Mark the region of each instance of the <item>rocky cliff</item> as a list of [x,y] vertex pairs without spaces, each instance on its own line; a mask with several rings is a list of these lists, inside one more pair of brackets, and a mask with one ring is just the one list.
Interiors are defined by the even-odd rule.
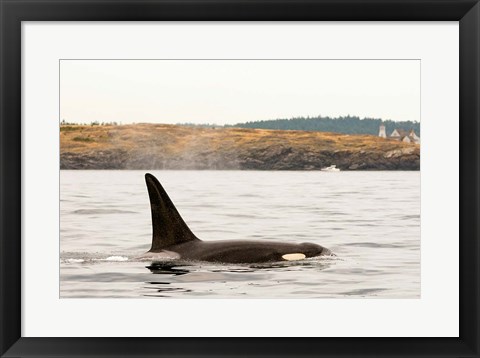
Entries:
[[334,164],[342,170],[420,170],[420,145],[398,142],[369,135],[353,135],[319,132],[226,128],[203,128],[158,124],[136,124],[116,126],[60,126],[60,142],[61,146],[60,161],[61,169],[207,169],[230,170],[316,170]]

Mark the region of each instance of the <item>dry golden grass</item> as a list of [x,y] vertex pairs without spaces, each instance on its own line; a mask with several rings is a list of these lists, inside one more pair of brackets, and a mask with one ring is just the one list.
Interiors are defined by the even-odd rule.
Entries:
[[132,125],[108,126],[61,126],[60,131],[61,152],[82,153],[116,149],[141,151],[151,148],[173,155],[197,148],[204,151],[231,150],[241,150],[247,148],[260,149],[275,146],[298,148],[303,151],[314,152],[332,151],[367,152],[382,152],[414,146],[412,144],[404,143],[369,135],[348,135],[335,133],[280,130],[246,129],[238,128],[205,128],[160,124],[136,124]]

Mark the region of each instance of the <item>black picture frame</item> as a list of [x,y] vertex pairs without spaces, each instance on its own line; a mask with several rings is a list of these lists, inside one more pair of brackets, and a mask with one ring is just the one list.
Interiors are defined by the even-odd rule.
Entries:
[[[0,337],[0,352],[2,357],[139,356],[213,357],[314,356],[364,356],[413,357],[417,356],[446,357],[479,357],[479,225],[479,102],[480,6],[477,0],[215,0],[97,0],[0,0],[1,36],[0,136],[1,140],[0,167],[0,249],[0,305],[1,314]],[[21,21],[138,21],[182,20],[187,21],[431,21],[459,21],[460,35],[460,290],[460,336],[456,338],[207,338],[21,338],[21,214],[22,210],[21,95]]]

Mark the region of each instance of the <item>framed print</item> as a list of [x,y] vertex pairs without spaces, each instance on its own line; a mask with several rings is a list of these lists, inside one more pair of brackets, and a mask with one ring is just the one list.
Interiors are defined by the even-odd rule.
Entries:
[[1,81],[1,131],[2,357],[63,355],[194,356],[364,356],[368,355],[401,356],[436,355],[478,357],[478,90],[479,6],[477,1],[373,2],[213,2],[15,2],[2,0]]

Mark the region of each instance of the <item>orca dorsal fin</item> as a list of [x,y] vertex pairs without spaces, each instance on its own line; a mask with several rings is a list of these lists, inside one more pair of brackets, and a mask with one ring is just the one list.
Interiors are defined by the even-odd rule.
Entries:
[[151,251],[155,251],[160,250],[169,246],[198,239],[191,231],[178,212],[173,203],[157,179],[152,174],[146,173],[145,178],[150,200],[153,231]]

